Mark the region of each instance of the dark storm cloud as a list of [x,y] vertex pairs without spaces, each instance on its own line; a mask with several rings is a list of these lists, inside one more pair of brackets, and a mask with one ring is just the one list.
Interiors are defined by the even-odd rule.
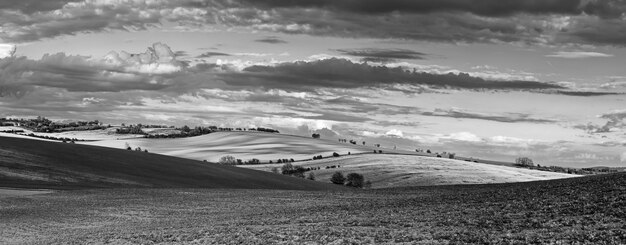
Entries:
[[462,0],[388,0],[384,1],[376,0],[313,0],[297,1],[291,0],[287,1],[283,0],[245,0],[246,3],[267,8],[292,8],[296,7],[311,8],[324,8],[334,10],[367,14],[379,14],[395,12],[420,13],[425,13],[451,11],[468,12],[479,15],[488,16],[503,16],[518,13],[545,14],[579,14],[586,11],[592,14],[608,14],[612,12],[603,1],[596,3],[592,2],[584,4],[580,1],[572,0]]
[[267,37],[265,38],[255,40],[255,42],[267,43],[272,44],[281,44],[286,43],[288,42],[277,37]]
[[559,94],[571,96],[581,96],[586,97],[599,96],[616,95],[620,95],[624,93],[608,92],[604,92],[584,91],[566,91],[560,90],[555,93]]
[[[206,25],[220,24],[227,26],[241,26],[259,30],[294,34],[299,33],[323,36],[381,38],[423,40],[439,42],[473,42],[492,43],[497,42],[535,44],[592,44],[624,46],[626,42],[626,28],[621,17],[626,11],[626,2],[619,0],[472,0],[391,0],[387,1],[371,0],[309,0],[301,1],[287,0],[227,0],[135,1],[120,3],[100,1],[72,2],[64,5],[65,1],[8,0],[0,2],[0,41],[19,43],[87,32],[99,32],[113,30],[141,30],[167,22],[200,28]],[[285,42],[273,36],[256,41],[275,44]],[[561,17],[571,18],[564,23],[558,23]],[[372,60],[376,57],[363,57]]]
[[500,89],[523,90],[562,88],[558,85],[531,81],[494,81],[470,76],[464,73],[458,74],[447,74],[443,75],[405,71],[401,68],[391,68],[384,66],[373,66],[363,63],[359,64],[343,59],[332,58],[330,59],[308,62],[283,63],[275,66],[251,66],[246,68],[241,72],[236,73],[220,74],[221,81],[233,86],[259,86],[267,88],[286,88],[294,90],[310,89],[318,87],[335,88],[353,88],[377,86],[387,84],[404,84],[425,85],[442,88],[448,87],[470,89]]
[[432,112],[425,112],[421,113],[422,115],[431,116],[449,117],[456,118],[473,119],[495,121],[499,122],[512,123],[524,122],[537,123],[550,123],[555,122],[554,120],[540,119],[533,118],[528,114],[513,113],[509,113],[504,115],[494,115],[478,113],[467,112],[455,110],[449,110],[437,109]]
[[427,54],[407,49],[387,49],[371,48],[366,49],[341,49],[335,50],[343,54],[352,56],[361,57],[362,61],[383,62],[390,62],[399,59],[421,60]]

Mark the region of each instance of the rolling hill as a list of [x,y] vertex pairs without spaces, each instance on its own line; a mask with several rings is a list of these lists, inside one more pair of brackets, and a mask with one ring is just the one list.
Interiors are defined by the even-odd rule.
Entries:
[[68,189],[110,187],[158,187],[223,188],[268,189],[323,190],[345,189],[342,187],[259,171],[241,168],[220,165],[149,153],[123,150],[111,148],[8,137],[0,137],[0,187]]
[[[312,171],[318,181],[328,182],[332,174],[339,171],[346,175],[353,172],[363,174],[366,179],[372,181],[372,188],[381,188],[411,186],[447,185],[464,184],[480,184],[501,183],[520,182],[566,178],[577,177],[578,175],[550,172],[490,164],[470,162],[459,160],[409,155],[379,154],[363,154],[328,158],[318,160],[293,163],[294,166],[301,166],[305,168],[322,168]],[[280,170],[281,164],[265,164],[261,165],[242,165],[241,167],[260,170],[269,171],[276,166]],[[338,168],[325,168],[328,166],[341,166]]]
[[221,156],[230,155],[245,161],[254,158],[259,159],[263,162],[285,158],[299,160],[309,159],[316,155],[331,156],[334,151],[343,154],[352,153],[371,152],[373,148],[371,147],[346,143],[340,143],[334,140],[314,139],[307,137],[261,132],[238,132],[218,132],[200,136],[184,138],[166,139],[155,139],[135,138],[116,140],[105,140],[83,143],[85,144],[119,148],[124,148],[127,142],[132,148],[139,147],[156,153],[198,160],[206,160],[212,162],[217,162]]

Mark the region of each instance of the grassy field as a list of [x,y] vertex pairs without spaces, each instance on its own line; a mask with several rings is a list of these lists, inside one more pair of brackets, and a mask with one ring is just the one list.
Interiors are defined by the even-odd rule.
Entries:
[[221,188],[270,189],[325,190],[331,190],[341,188],[333,185],[289,177],[271,173],[208,163],[192,160],[149,153],[102,147],[16,138],[10,138],[0,137],[0,187],[9,187],[70,189],[113,187],[176,187]]
[[0,243],[30,243],[34,244],[65,243],[209,244],[374,244],[393,243],[416,244],[603,244],[625,244],[626,238],[626,174],[612,174],[568,179],[510,184],[448,186],[401,188],[361,191],[321,191],[241,190],[213,189],[104,189],[62,191],[46,194],[15,197],[0,197]]
[[[301,166],[305,168],[321,168],[311,171],[319,182],[328,182],[332,174],[338,171],[346,175],[350,173],[359,173],[372,182],[372,188],[381,188],[411,186],[445,185],[458,184],[477,184],[517,182],[579,177],[575,175],[496,165],[441,158],[407,155],[379,154],[362,154],[327,158],[319,160],[292,163],[296,166]],[[242,165],[238,167],[267,171],[277,167],[280,172],[281,164],[263,164],[261,165]],[[342,166],[339,168],[325,168],[328,166]]]

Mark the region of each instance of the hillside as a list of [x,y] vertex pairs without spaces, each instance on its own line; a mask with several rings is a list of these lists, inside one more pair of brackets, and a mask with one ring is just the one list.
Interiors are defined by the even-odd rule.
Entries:
[[259,171],[213,164],[156,154],[102,147],[7,137],[0,137],[0,187],[50,188],[55,189],[65,189],[103,187],[178,187],[209,188],[284,189],[311,190],[330,190],[343,188],[331,185]]
[[[294,166],[302,166],[306,168],[322,168],[313,172],[317,181],[328,182],[332,174],[339,171],[346,175],[353,172],[363,174],[366,179],[372,181],[372,188],[380,188],[410,186],[445,185],[464,184],[478,184],[501,183],[533,181],[577,177],[577,175],[550,172],[511,167],[449,159],[407,155],[375,154],[362,154],[349,156],[294,163]],[[275,167],[280,169],[281,164],[265,164],[261,165],[245,165],[240,167],[268,171]],[[340,168],[325,168],[328,166],[340,166]]]
[[365,152],[370,152],[373,148],[365,146],[354,145],[347,143],[340,143],[335,140],[315,139],[308,137],[259,132],[241,132],[218,132],[200,136],[184,138],[166,139],[147,139],[143,138],[116,140],[104,140],[92,142],[86,142],[85,144],[119,148],[124,148],[127,142],[132,148],[139,147],[156,153],[198,160],[206,160],[212,162],[217,162],[221,156],[230,155],[245,161],[254,158],[259,159],[263,162],[285,158],[297,160],[309,159],[316,155],[331,156],[334,151],[341,154]]

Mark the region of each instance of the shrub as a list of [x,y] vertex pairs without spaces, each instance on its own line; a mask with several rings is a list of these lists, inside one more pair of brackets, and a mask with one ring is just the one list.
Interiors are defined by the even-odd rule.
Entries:
[[238,163],[237,161],[233,156],[227,155],[228,156],[223,156],[219,159],[218,163],[220,164],[227,165],[236,165]]
[[351,173],[349,174],[348,174],[346,179],[347,181],[346,186],[358,188],[363,188],[364,184],[364,179],[363,175],[356,173]]
[[333,157],[339,157],[340,155],[338,153],[334,152],[333,153]]
[[305,178],[304,173],[304,171],[299,171],[301,170],[297,168],[293,173],[292,176],[298,177],[301,178]]
[[307,179],[311,180],[315,180],[315,176],[313,172],[309,172],[309,175],[308,173]]
[[343,185],[346,180],[346,179],[341,172],[335,172],[330,179],[331,183],[339,185]]

